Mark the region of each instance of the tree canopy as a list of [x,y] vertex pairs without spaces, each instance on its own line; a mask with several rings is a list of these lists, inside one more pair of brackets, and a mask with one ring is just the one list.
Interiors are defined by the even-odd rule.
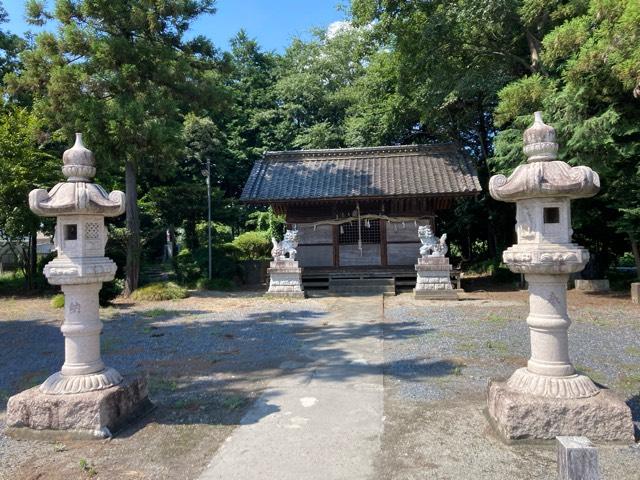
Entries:
[[[640,4],[633,0],[527,0],[410,2],[393,0],[352,0],[349,20],[316,31],[307,39],[294,38],[282,54],[265,50],[242,29],[231,41],[227,52],[215,47],[206,37],[187,35],[192,22],[202,15],[215,13],[214,0],[56,0],[50,10],[43,1],[31,0],[26,3],[26,15],[35,27],[54,20],[56,28],[25,39],[0,28],[0,69],[3,92],[0,123],[13,150],[0,151],[1,161],[23,166],[44,158],[34,170],[15,168],[3,177],[0,193],[19,183],[23,190],[48,179],[43,169],[79,129],[99,161],[99,181],[111,188],[125,188],[129,205],[126,222],[115,220],[127,244],[127,291],[137,286],[141,250],[152,257],[163,249],[165,230],[184,232],[185,244],[197,254],[199,225],[206,217],[206,187],[202,171],[208,158],[212,166],[213,217],[222,230],[238,234],[248,228],[266,229],[277,236],[282,223],[263,220],[274,216],[236,202],[254,161],[268,150],[453,142],[475,158],[485,192],[477,198],[462,200],[440,219],[461,257],[468,262],[495,259],[513,241],[513,213],[510,206],[492,200],[485,191],[490,175],[509,172],[522,161],[522,132],[531,122],[534,110],[544,110],[546,120],[557,128],[562,158],[572,164],[588,164],[601,175],[602,194],[575,204],[575,235],[607,265],[630,249],[640,263],[640,126]],[[21,235],[31,235],[36,221],[24,210],[12,219],[6,213],[17,200],[6,197],[0,229],[8,233],[14,220],[30,227],[14,230]],[[7,18],[0,4],[0,25]]]

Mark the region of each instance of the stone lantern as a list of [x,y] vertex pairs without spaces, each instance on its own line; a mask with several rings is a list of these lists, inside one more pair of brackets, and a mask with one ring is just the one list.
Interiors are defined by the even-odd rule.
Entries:
[[63,153],[63,173],[67,180],[54,186],[49,192],[43,189],[32,190],[29,196],[29,204],[32,211],[41,216],[57,218],[54,239],[57,257],[45,266],[44,273],[50,284],[60,285],[65,297],[65,316],[61,329],[65,339],[65,360],[60,371],[52,375],[41,385],[10,398],[7,410],[7,425],[12,428],[26,427],[38,430],[71,430],[99,436],[107,435],[142,405],[148,404],[146,384],[141,378],[126,382],[115,369],[103,365],[100,352],[100,338],[102,323],[99,317],[99,292],[104,282],[113,280],[117,269],[116,264],[104,256],[108,233],[103,218],[119,216],[125,212],[125,197],[123,192],[114,191],[109,194],[91,180],[96,172],[94,154],[83,146],[81,134],[77,133],[74,146]]
[[492,381],[489,386],[488,399],[489,414],[502,434],[508,438],[553,438],[559,435],[582,435],[601,440],[633,440],[633,427],[629,407],[607,390],[597,387],[589,377],[577,373],[569,358],[568,331],[571,322],[567,313],[566,290],[570,273],[582,271],[589,258],[588,250],[572,242],[570,200],[593,196],[600,190],[599,178],[596,172],[585,166],[573,167],[557,159],[558,146],[554,129],[542,122],[541,112],[535,112],[535,123],[524,134],[524,152],[528,159],[527,163],[517,167],[509,177],[500,174],[489,179],[490,196],[498,200],[516,203],[516,221],[517,243],[503,253],[503,259],[511,271],[524,274],[529,286],[530,311],[527,320],[530,336],[531,356],[526,367],[519,369],[505,382]]

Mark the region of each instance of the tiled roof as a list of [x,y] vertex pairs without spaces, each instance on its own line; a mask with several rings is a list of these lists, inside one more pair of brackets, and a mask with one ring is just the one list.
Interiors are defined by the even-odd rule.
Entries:
[[242,193],[241,200],[254,203],[282,202],[300,200],[346,199],[368,197],[435,196],[456,196],[475,195],[481,191],[476,169],[471,158],[452,145],[423,145],[272,152],[267,152],[262,159],[256,161]]

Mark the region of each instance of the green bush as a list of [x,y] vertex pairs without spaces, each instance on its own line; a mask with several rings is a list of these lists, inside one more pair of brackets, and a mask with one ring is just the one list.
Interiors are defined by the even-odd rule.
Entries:
[[146,285],[135,290],[131,296],[132,299],[136,301],[153,301],[172,300],[185,298],[189,295],[187,289],[172,282],[160,282]]
[[271,241],[267,232],[259,231],[249,231],[238,236],[233,240],[232,245],[238,250],[240,259],[243,260],[257,260],[269,258],[272,245]]
[[[223,278],[232,279],[240,275],[239,266],[237,262],[238,252],[232,244],[227,245],[212,247],[212,278]],[[208,276],[208,249],[205,247],[197,249],[194,253],[193,256],[198,265],[203,278]]]
[[64,308],[65,303],[65,299],[64,294],[60,293],[55,295],[54,295],[51,300],[51,305],[52,307],[57,309]]
[[181,283],[190,283],[196,281],[202,274],[201,268],[190,249],[184,248],[174,257],[176,276]]
[[101,306],[108,306],[111,302],[114,299],[121,294],[124,289],[124,279],[117,278],[112,281],[107,282],[103,283],[103,285],[99,293],[99,302]]
[[211,280],[203,278],[198,280],[197,285],[198,290],[216,290],[225,291],[233,289],[235,287],[235,283],[227,278],[212,278]]
[[[212,245],[216,245],[232,241],[233,235],[231,226],[216,222],[212,222]],[[208,242],[208,238],[207,221],[196,224],[196,234],[199,246],[207,246]]]

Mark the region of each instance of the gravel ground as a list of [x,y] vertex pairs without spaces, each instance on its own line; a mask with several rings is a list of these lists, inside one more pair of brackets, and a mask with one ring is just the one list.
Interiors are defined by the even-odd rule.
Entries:
[[[17,441],[0,434],[0,480],[89,478],[95,470],[94,478],[195,478],[218,447],[238,424],[244,413],[269,380],[283,372],[279,365],[298,361],[302,343],[294,334],[304,329],[306,320],[323,316],[327,309],[322,300],[280,303],[247,295],[237,299],[196,298],[186,301],[133,305],[122,304],[102,311],[104,325],[102,344],[104,361],[125,375],[137,373],[148,376],[152,401],[158,408],[131,428],[106,441],[67,441],[58,444],[41,441]],[[14,393],[38,384],[59,368],[63,360],[63,338],[59,330],[60,314],[41,302],[21,320],[0,318],[0,387],[2,394],[0,409],[0,431],[2,430],[7,397]],[[211,312],[193,307],[202,303],[218,303]],[[226,303],[228,308],[220,308],[220,303]]]
[[[358,302],[342,302],[334,298],[319,298],[285,303],[261,298],[251,291],[231,294],[198,294],[181,301],[129,304],[123,301],[101,312],[105,325],[102,340],[105,362],[125,374],[142,373],[149,376],[151,396],[158,409],[111,440],[86,442],[15,441],[0,434],[0,479],[63,479],[92,478],[177,479],[196,478],[270,380],[296,365],[323,358],[338,358],[344,353],[331,347],[357,332],[348,328],[326,331],[324,319],[346,309],[358,307]],[[518,367],[525,365],[529,352],[526,318],[526,292],[475,292],[459,302],[416,302],[408,293],[385,299],[384,315],[377,320],[384,326],[384,431],[376,479],[555,479],[555,450],[551,443],[503,443],[491,429],[484,414],[487,379],[508,376]],[[572,357],[578,369],[626,398],[640,419],[640,339],[637,334],[640,323],[640,309],[621,297],[586,295],[569,291]],[[49,306],[48,299],[0,299],[0,433],[8,396],[40,382],[61,366],[63,338],[59,330],[62,314]],[[599,445],[600,461],[605,478],[636,479],[640,466],[639,446]]]
[[[483,295],[469,295],[465,302],[416,302],[408,294],[386,300],[384,325],[385,383],[385,430],[381,457],[378,465],[379,477],[387,479],[501,479],[556,478],[554,443],[519,442],[506,446],[489,427],[485,414],[485,391],[489,378],[506,378],[517,368],[525,365],[529,354],[529,342],[525,320],[528,310],[524,294],[504,294],[482,299]],[[574,322],[570,330],[571,355],[578,369],[624,396],[635,410],[635,420],[640,418],[637,406],[640,390],[638,363],[640,359],[640,339],[637,334],[640,323],[640,309],[603,298],[599,305],[584,306],[577,294],[571,293],[570,312]],[[636,446],[608,446],[600,446],[600,457],[604,478],[637,479],[640,468],[640,448]]]

